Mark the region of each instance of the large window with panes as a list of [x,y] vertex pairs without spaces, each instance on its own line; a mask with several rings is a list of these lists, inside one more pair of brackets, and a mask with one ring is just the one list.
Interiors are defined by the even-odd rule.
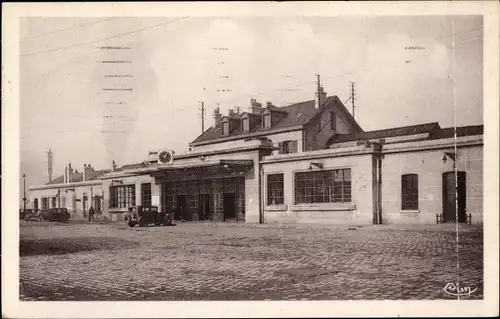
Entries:
[[283,174],[271,174],[267,175],[267,205],[279,205],[284,203],[284,179]]
[[279,142],[278,145],[279,150],[279,154],[283,154],[296,153],[298,148],[297,145],[298,145],[297,140],[293,141],[289,141]]
[[131,207],[136,205],[135,196],[135,185],[122,185],[118,186],[110,186],[110,208],[126,208]]
[[151,185],[151,183],[145,183],[141,184],[141,205],[144,206],[151,206],[152,202]]
[[301,172],[295,173],[295,181],[294,185],[295,191],[295,204],[322,203],[351,203],[352,199],[351,190],[351,169],[347,168],[345,169],[340,169],[305,172]]
[[406,174],[402,176],[402,210],[418,210],[418,174]]

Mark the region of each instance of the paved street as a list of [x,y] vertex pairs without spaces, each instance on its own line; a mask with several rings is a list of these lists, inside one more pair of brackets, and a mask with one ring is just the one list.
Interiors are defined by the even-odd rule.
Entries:
[[[348,231],[346,226],[333,226],[329,228],[300,226],[284,227],[258,227],[224,224],[183,223],[175,227],[130,228],[121,224],[54,224],[44,223],[21,224],[21,253],[20,266],[21,300],[283,300],[408,299],[448,299],[455,298],[444,293],[443,288],[448,283],[456,283],[457,269],[455,234],[451,228],[423,227],[401,229],[393,226],[370,226]],[[468,230],[460,234],[460,269],[462,286],[479,287],[470,299],[483,299],[483,235],[481,230]]]

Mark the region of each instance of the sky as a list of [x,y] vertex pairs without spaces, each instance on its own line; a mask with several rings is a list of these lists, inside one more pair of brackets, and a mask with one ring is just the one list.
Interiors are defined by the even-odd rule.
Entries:
[[[455,36],[452,30],[452,16],[354,17],[294,17],[210,18],[206,17],[126,18],[27,18],[21,19],[20,40],[20,119],[21,173],[27,173],[26,187],[48,183],[47,150],[53,151],[53,178],[61,176],[67,163],[82,172],[84,164],[90,164],[97,169],[109,169],[113,159],[119,166],[143,161],[149,151],[166,148],[181,153],[188,150],[188,144],[201,134],[200,101],[206,105],[205,130],[212,125],[212,112],[218,105],[223,115],[238,105],[244,112],[249,107],[251,98],[279,106],[315,99],[316,74],[320,74],[322,84],[328,95],[336,95],[344,102],[350,98],[350,81],[356,82],[355,117],[364,131],[433,122],[445,127],[483,124],[483,24],[481,16],[458,16],[454,18]],[[110,46],[121,46],[129,49],[101,49]],[[102,61],[122,61],[126,63],[102,63]],[[106,77],[106,75],[127,75],[127,77]],[[351,101],[344,104],[352,112]]]

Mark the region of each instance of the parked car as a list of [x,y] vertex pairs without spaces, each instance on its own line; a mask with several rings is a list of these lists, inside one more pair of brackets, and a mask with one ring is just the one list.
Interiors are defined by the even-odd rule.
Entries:
[[27,210],[20,209],[20,219],[23,219],[27,221],[42,221],[43,219],[43,217],[39,210],[29,209],[25,209]]
[[44,220],[53,221],[67,221],[69,220],[71,216],[67,209],[68,208],[53,208],[47,210],[43,212],[43,218]]
[[159,212],[157,206],[136,206],[130,208],[128,213],[125,218],[131,228],[137,225],[143,227],[151,225],[159,226],[161,225],[166,226],[170,226],[174,225],[172,221],[171,215],[164,212]]

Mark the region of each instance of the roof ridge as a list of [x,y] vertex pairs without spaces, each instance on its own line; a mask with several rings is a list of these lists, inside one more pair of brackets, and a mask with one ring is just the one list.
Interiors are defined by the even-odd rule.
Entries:
[[[432,125],[436,124],[439,125],[439,122],[427,122],[429,123],[424,123],[412,125],[403,126],[393,127],[382,129],[372,130],[361,132],[364,133],[368,133],[384,131],[399,129],[409,128],[421,126],[428,125]],[[351,134],[350,132],[349,134]]]

